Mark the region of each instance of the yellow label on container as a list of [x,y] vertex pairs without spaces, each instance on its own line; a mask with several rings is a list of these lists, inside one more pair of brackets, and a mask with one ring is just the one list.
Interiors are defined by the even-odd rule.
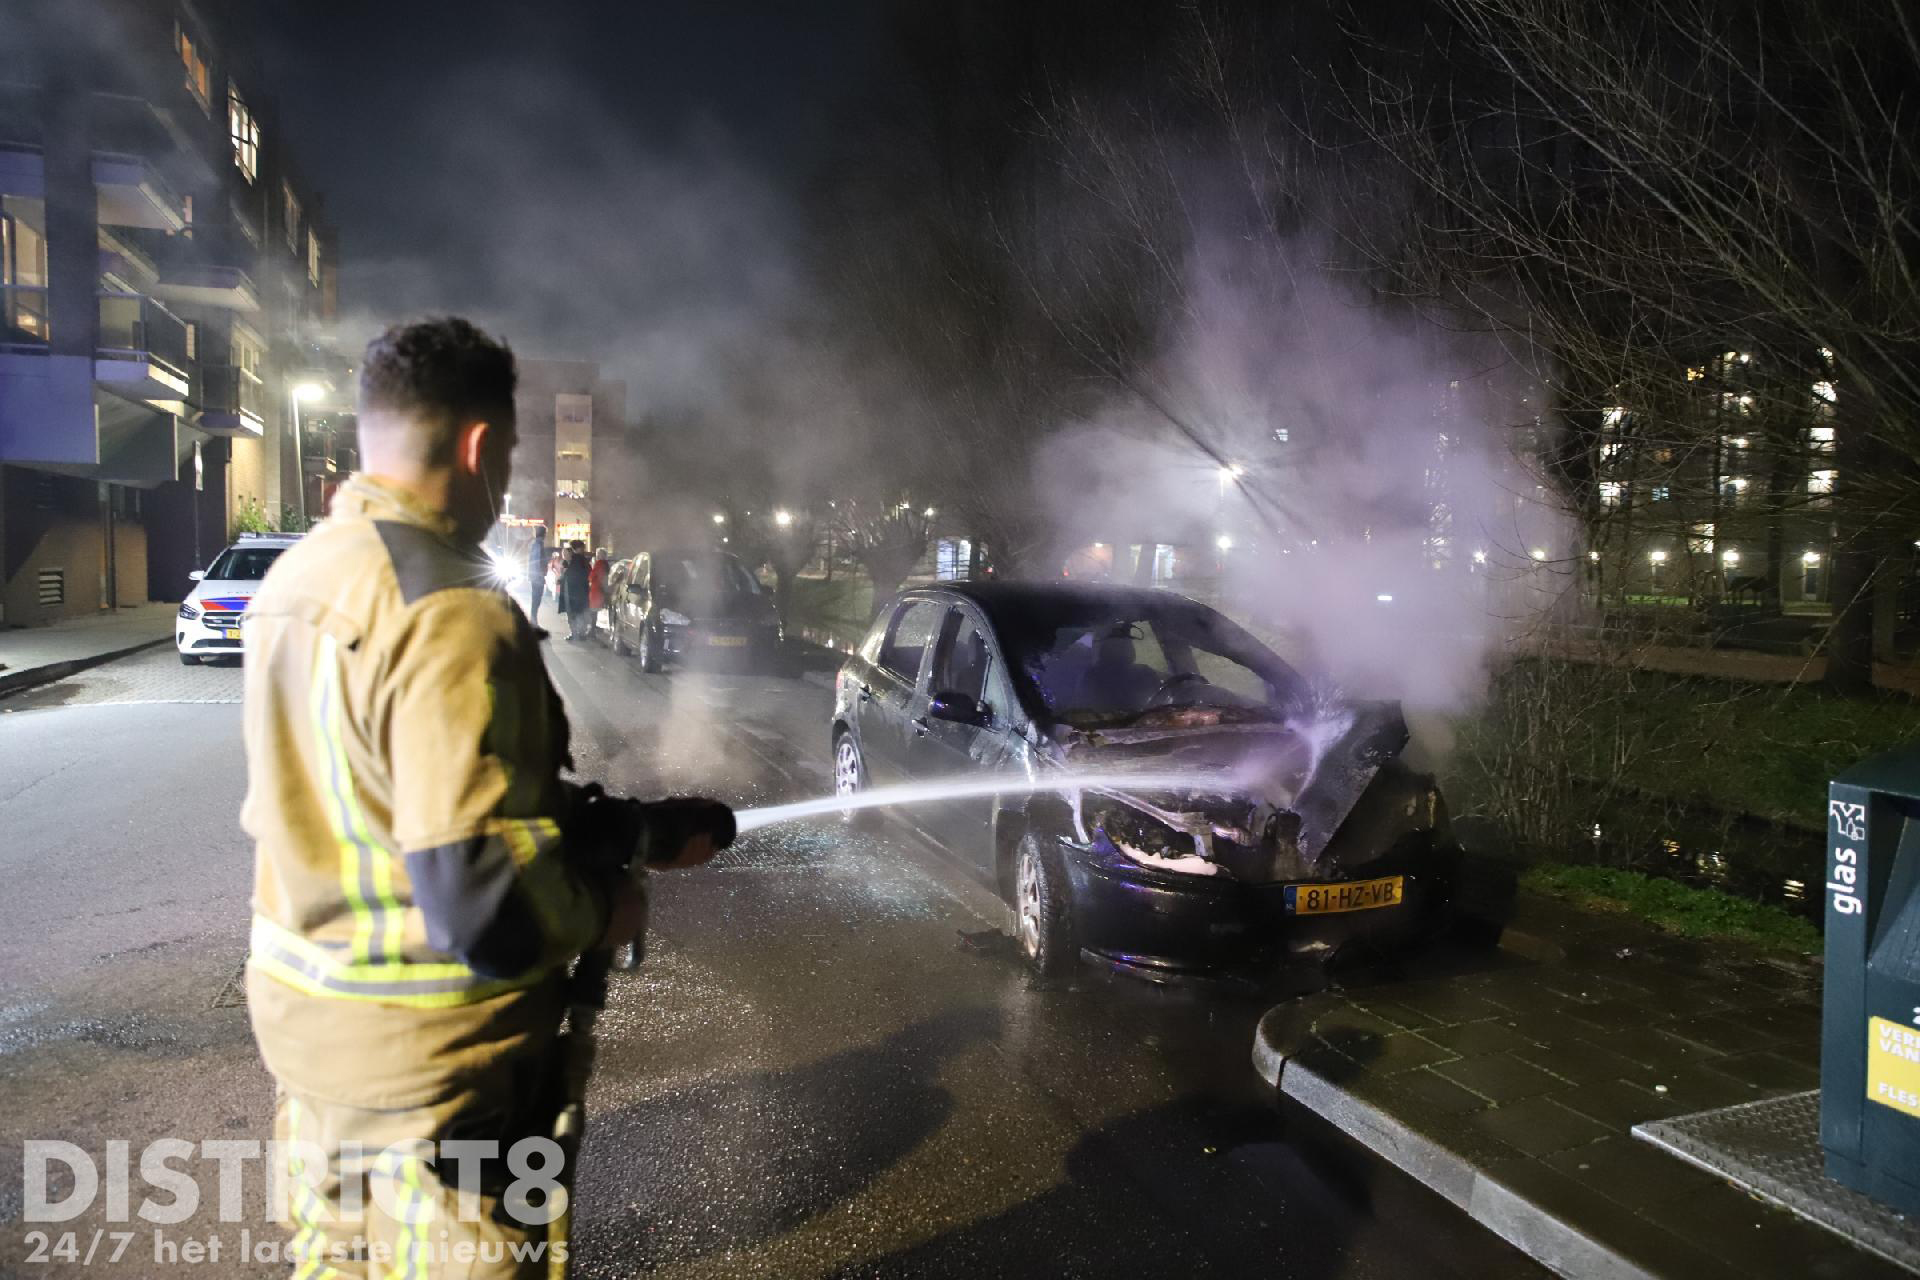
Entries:
[[1871,1100],[1920,1118],[1920,1029],[1875,1016],[1870,1019],[1867,1070],[1867,1097]]

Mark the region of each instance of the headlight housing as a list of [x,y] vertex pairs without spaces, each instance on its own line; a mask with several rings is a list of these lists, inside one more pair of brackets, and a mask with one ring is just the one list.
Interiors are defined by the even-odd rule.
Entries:
[[179,606],[178,614],[179,618],[190,621],[199,618],[201,610],[188,601]]
[[659,614],[663,624],[669,626],[678,626],[682,627],[690,625],[691,619],[682,613],[672,609],[662,609]]

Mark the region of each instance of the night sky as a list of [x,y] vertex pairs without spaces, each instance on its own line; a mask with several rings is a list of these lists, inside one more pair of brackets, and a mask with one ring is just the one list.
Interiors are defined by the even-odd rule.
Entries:
[[[790,274],[791,193],[830,139],[834,114],[867,72],[886,25],[880,0],[851,3],[580,2],[340,0],[325,4],[237,5],[255,23],[264,69],[303,180],[323,194],[328,218],[340,231],[346,336],[379,320],[426,309],[460,309],[491,320],[531,353],[631,360],[633,348],[669,342],[669,333],[722,326],[768,304]],[[648,364],[673,363],[673,352],[655,351]]]

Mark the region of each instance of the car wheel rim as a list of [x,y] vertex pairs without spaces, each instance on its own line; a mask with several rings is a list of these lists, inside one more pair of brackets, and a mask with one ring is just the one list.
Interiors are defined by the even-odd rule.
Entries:
[[1024,851],[1019,862],[1017,885],[1018,926],[1022,948],[1028,956],[1039,954],[1041,933],[1041,913],[1038,869],[1035,858],[1030,851]]
[[[860,765],[858,751],[850,737],[843,737],[835,751],[835,794],[842,797],[852,797],[860,788]],[[847,808],[842,813],[851,814],[854,810]]]

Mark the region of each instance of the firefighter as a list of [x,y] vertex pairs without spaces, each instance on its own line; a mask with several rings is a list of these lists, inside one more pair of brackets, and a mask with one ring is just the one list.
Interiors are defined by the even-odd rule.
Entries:
[[[360,371],[361,472],[340,488],[326,521],[280,558],[253,601],[246,630],[244,723],[250,782],[242,822],[257,846],[247,997],[255,1038],[278,1087],[274,1132],[286,1161],[283,1196],[299,1276],[542,1275],[539,1181],[516,1192],[509,1157],[517,1140],[549,1133],[554,1117],[554,1050],[572,957],[634,935],[645,901],[628,876],[608,869],[642,832],[605,815],[644,809],[561,781],[569,729],[538,649],[539,633],[491,575],[479,546],[507,490],[517,374],[511,352],[464,321],[446,317],[393,328],[368,345]],[[676,824],[671,848],[649,852],[655,866],[698,866],[731,836],[731,814],[714,802],[693,802],[713,823]]]

